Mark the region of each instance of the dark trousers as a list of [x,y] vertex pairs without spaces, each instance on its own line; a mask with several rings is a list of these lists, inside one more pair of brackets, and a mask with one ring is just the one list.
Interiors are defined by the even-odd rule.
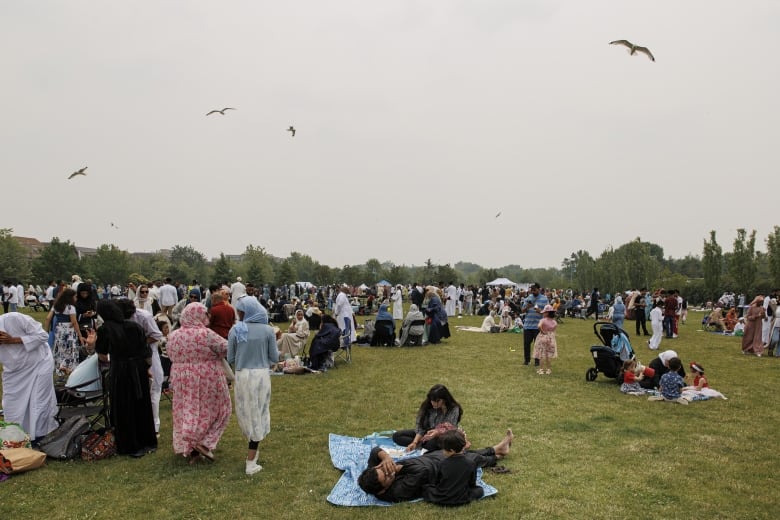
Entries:
[[674,329],[674,316],[664,316],[663,321],[663,327],[665,332],[666,338],[672,338]]
[[[523,344],[524,360],[525,364],[529,364],[531,357],[531,345],[535,340],[539,333],[539,328],[535,329],[524,329],[523,334]],[[539,361],[535,358],[535,364],[538,365]]]
[[638,337],[640,334],[640,326],[644,335],[649,335],[646,326],[646,318],[645,314],[644,309],[635,309],[634,314],[635,318],[636,334]]
[[[393,433],[392,438],[397,445],[403,446],[407,446],[412,443],[416,435],[416,431],[412,429],[407,430],[399,430]],[[422,443],[417,448],[423,448],[430,452],[433,451],[440,450],[441,448],[436,437]]]

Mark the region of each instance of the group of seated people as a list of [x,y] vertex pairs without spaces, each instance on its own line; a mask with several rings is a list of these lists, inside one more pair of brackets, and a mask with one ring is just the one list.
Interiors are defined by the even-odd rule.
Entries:
[[371,450],[366,468],[358,477],[358,485],[366,492],[386,502],[398,502],[422,498],[428,502],[445,506],[463,505],[481,497],[484,490],[476,484],[476,472],[478,467],[495,467],[497,462],[509,454],[513,438],[512,430],[507,430],[505,437],[495,445],[477,450],[470,449],[470,444],[459,424],[463,413],[460,405],[444,385],[437,384],[430,389],[417,414],[415,429],[395,431],[393,441],[410,452],[424,448],[426,453],[418,457],[397,462],[379,446]]
[[388,310],[388,305],[384,303],[380,305],[378,313],[373,321],[367,321],[362,335],[357,338],[358,343],[367,343],[372,346],[419,346],[424,345],[426,319],[425,315],[416,304],[411,304],[409,310],[397,331],[395,321]]
[[735,307],[731,307],[724,316],[723,311],[721,307],[716,307],[712,312],[703,319],[703,325],[708,329],[712,329],[718,332],[730,334],[736,333],[740,330],[744,330],[744,318],[739,318]]

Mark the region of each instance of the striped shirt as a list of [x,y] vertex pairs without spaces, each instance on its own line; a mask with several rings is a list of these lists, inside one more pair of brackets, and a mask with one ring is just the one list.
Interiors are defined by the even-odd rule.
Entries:
[[[541,311],[549,302],[546,296],[540,292],[537,296],[530,294],[525,298],[524,303],[531,306],[528,310],[523,321],[524,330],[533,330],[538,329],[538,324],[542,316]],[[534,310],[534,307],[539,308],[538,312]]]

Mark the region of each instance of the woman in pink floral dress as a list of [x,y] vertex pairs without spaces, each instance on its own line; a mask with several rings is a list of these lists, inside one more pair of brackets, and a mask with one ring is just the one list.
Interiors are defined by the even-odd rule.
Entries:
[[209,322],[206,307],[199,303],[191,303],[185,307],[180,320],[181,328],[170,333],[167,344],[168,354],[172,364],[170,381],[173,392],[172,414],[173,418],[173,446],[175,453],[191,458],[191,463],[203,458],[214,461],[213,451],[227,426],[231,413],[231,400],[222,360],[227,355],[227,341],[208,327]]

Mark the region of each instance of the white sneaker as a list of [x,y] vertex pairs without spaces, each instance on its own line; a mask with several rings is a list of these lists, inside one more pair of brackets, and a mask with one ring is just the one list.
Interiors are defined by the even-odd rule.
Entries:
[[256,463],[256,461],[252,460],[250,461],[246,461],[246,474],[248,475],[252,475],[262,470],[263,468],[262,466]]

